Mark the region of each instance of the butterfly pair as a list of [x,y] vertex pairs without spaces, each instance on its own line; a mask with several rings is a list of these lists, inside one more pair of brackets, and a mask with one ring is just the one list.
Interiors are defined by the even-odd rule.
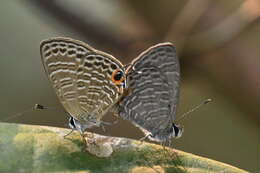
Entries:
[[117,59],[106,53],[96,50],[83,42],[68,38],[51,38],[42,42],[40,48],[43,65],[46,73],[60,101],[71,117],[69,121],[69,126],[73,129],[77,130],[81,133],[94,126],[100,126],[102,123],[101,118],[108,112],[112,110],[121,117],[128,120],[141,129],[150,140],[161,142],[167,141],[173,137],[181,137],[182,129],[174,123],[179,96],[180,74],[180,69],[175,47],[170,43],[162,43],[154,46],[145,51],[135,59],[126,67]]

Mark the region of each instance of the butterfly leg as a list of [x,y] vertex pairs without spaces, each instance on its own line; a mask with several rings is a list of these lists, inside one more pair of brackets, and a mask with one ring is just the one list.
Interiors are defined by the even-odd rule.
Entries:
[[102,128],[103,132],[107,133],[106,132],[105,125],[106,125],[110,126],[115,124],[119,121],[117,120],[113,122],[108,122],[100,121],[100,127]]
[[65,138],[71,134],[74,130],[75,129],[71,129],[71,131],[62,137],[64,137]]
[[101,121],[100,126],[105,134],[107,135],[111,135],[107,133],[105,126],[106,125],[110,126],[115,124],[119,121],[117,120],[113,121],[115,122],[107,122]]
[[140,145],[142,145],[145,140],[146,139],[151,136],[151,134],[147,134],[147,135],[139,139],[140,143],[141,141]]

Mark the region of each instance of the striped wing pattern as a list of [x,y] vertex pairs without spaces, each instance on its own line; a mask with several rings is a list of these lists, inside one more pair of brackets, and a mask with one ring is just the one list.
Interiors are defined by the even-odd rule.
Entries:
[[128,87],[129,93],[119,102],[119,115],[125,119],[129,120],[143,131],[146,135],[149,134],[156,138],[163,139],[168,139],[172,132],[172,124],[175,117],[179,96],[180,70],[175,48],[171,43],[161,43],[150,48],[144,52],[131,63],[132,65],[126,70]]
[[119,69],[124,71],[123,65],[115,58],[110,55],[97,50],[80,41],[61,37],[63,38],[52,38],[42,42],[40,48],[43,65],[46,73],[60,101],[68,113],[74,118],[83,123],[87,123],[90,119],[98,122],[110,108],[112,106],[121,98],[122,94],[121,90],[123,86],[118,86],[111,80],[111,76],[114,70]]

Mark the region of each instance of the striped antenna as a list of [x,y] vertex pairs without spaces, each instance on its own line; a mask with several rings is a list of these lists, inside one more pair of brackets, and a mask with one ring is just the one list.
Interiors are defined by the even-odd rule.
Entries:
[[176,122],[180,122],[180,121],[185,119],[187,116],[189,114],[195,111],[200,108],[200,107],[209,103],[213,100],[211,99],[207,99],[205,100],[201,103],[193,108],[187,112],[185,113],[176,120]]
[[33,111],[42,110],[54,110],[59,111],[61,110],[53,107],[49,107],[39,104],[35,104],[34,106],[27,109],[23,111],[7,117],[8,118],[6,118],[1,121],[7,121],[12,119],[17,118],[25,114]]

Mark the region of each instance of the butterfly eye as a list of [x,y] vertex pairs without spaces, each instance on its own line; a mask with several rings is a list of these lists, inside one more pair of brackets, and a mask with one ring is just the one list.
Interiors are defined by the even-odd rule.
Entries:
[[121,69],[116,69],[112,74],[111,78],[113,82],[117,85],[121,85],[125,78],[124,75],[123,71],[119,70]]

